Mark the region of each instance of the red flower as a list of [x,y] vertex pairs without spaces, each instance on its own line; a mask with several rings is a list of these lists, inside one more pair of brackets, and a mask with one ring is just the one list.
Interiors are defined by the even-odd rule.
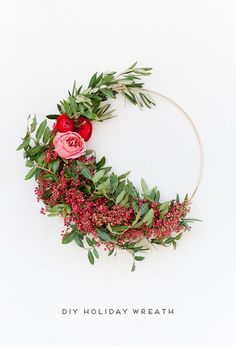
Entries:
[[85,141],[88,141],[91,136],[92,132],[92,124],[89,119],[86,118],[82,116],[81,115],[78,119],[78,123],[79,127],[77,131],[80,135]]
[[57,118],[56,123],[53,128],[59,132],[64,133],[69,131],[73,131],[74,129],[74,125],[72,119],[70,118],[65,114],[62,114]]

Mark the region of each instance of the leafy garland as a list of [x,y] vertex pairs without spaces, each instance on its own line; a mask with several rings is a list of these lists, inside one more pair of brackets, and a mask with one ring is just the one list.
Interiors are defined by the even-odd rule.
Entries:
[[[81,86],[77,88],[75,83],[67,99],[60,101],[57,107],[60,114],[46,115],[48,119],[53,119],[57,122],[52,129],[47,125],[46,119],[37,127],[36,115],[28,118],[27,132],[17,150],[23,150],[27,165],[30,169],[25,178],[27,180],[34,177],[37,183],[35,192],[39,200],[43,201],[45,207],[40,211],[49,216],[60,216],[64,218],[65,229],[62,233],[62,243],[67,244],[73,241],[80,247],[87,251],[89,261],[92,265],[99,256],[97,249],[102,245],[108,251],[108,255],[116,254],[117,249],[123,249],[129,252],[133,259],[132,271],[135,271],[136,261],[142,261],[150,245],[161,245],[165,247],[172,245],[174,249],[183,232],[190,229],[189,224],[197,220],[186,218],[189,208],[189,200],[187,195],[181,203],[178,195],[171,201],[160,201],[160,193],[156,187],[150,190],[142,178],[142,194],[138,191],[127,177],[129,172],[119,176],[112,172],[112,167],[107,167],[105,157],[97,161],[94,152],[90,150],[83,151],[78,157],[66,159],[60,156],[56,150],[55,139],[63,135],[73,136],[72,148],[78,139],[82,147],[86,144],[80,134],[81,124],[92,128],[91,122],[102,121],[112,118],[114,112],[108,100],[121,94],[131,102],[141,108],[155,106],[155,102],[151,96],[143,87],[140,77],[150,75],[152,68],[137,68],[135,63],[122,73],[110,72],[93,75],[86,89]],[[67,121],[66,126],[71,126],[74,131],[59,130],[65,134],[58,132],[59,121]]]

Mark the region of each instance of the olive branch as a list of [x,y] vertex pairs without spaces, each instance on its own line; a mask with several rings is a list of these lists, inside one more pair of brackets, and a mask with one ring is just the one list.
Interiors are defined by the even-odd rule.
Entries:
[[[115,99],[119,93],[132,103],[140,108],[146,107],[150,108],[155,105],[155,101],[147,91],[143,87],[144,83],[140,81],[142,76],[147,76],[151,74],[152,68],[148,67],[138,68],[136,67],[137,63],[133,63],[128,69],[118,74],[117,72],[107,72],[99,74],[97,72],[92,76],[86,89],[83,89],[83,85],[77,88],[75,81],[72,90],[69,94],[68,98],[61,101],[57,106],[60,113],[65,113],[72,118],[77,118],[82,115],[94,121],[103,121],[107,119],[112,118],[115,110],[111,108],[111,104],[106,102],[109,99]],[[47,118],[54,119],[59,115],[48,115]]]

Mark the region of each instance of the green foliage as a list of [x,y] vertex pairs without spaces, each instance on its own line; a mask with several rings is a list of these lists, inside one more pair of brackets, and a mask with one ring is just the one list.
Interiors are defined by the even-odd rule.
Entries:
[[[115,72],[109,72],[100,74],[96,73],[91,77],[87,88],[83,89],[81,85],[78,89],[75,82],[72,90],[69,94],[68,98],[61,101],[59,105],[60,112],[66,113],[69,117],[76,118],[81,114],[86,117],[94,121],[103,121],[112,117],[115,110],[110,109],[110,104],[105,101],[116,98],[117,94],[121,94],[132,103],[139,106],[141,108],[146,107],[151,108],[155,103],[155,102],[149,93],[143,88],[143,84],[140,80],[140,77],[150,75],[152,69],[147,67],[141,68],[137,68],[135,63],[123,72],[119,74]],[[55,119],[58,115],[48,115],[47,118],[51,119]]]
[[147,213],[143,219],[143,223],[148,225],[149,226],[151,225],[154,217],[154,210],[152,209],[150,209]]
[[36,168],[34,167],[30,169],[30,170],[25,177],[25,180],[27,180],[31,178],[35,175],[36,171]]
[[79,247],[84,248],[83,238],[81,238],[77,232],[74,239],[76,243]]
[[151,243],[158,245],[162,245],[161,246],[167,247],[172,245],[175,250],[176,248],[178,239],[179,241],[182,236],[182,233],[179,233],[174,236],[170,237],[169,237],[165,239],[153,239],[152,238]]
[[142,189],[144,195],[148,195],[149,194],[149,190],[146,183],[142,177],[141,181],[141,185]]
[[67,244],[73,241],[75,237],[76,233],[75,231],[71,231],[70,233],[66,234],[65,235],[62,240],[62,244]]
[[88,256],[89,262],[93,265],[94,265],[94,261],[95,262],[93,254],[91,250],[88,250]]
[[[45,120],[37,127],[37,120],[35,114],[32,119],[29,115],[28,120],[27,131],[25,136],[22,140],[22,143],[18,146],[17,150],[24,150],[24,156],[26,159],[26,166],[31,168],[25,177],[26,180],[30,179],[34,177],[37,180],[40,173],[44,170],[47,172],[46,180],[55,180],[58,178],[55,174],[59,166],[59,161],[54,163],[52,171],[48,168],[48,164],[44,160],[44,152],[50,148],[51,135],[51,131],[47,125],[47,121]],[[42,143],[40,142],[42,139]]]
[[58,204],[52,207],[48,206],[47,209],[48,215],[49,217],[60,216],[64,216],[64,217],[69,214],[70,214],[71,211],[70,206],[63,203],[59,204]]
[[78,160],[76,162],[78,166],[79,166],[81,170],[81,174],[86,178],[91,180],[93,179],[91,174],[87,167]]
[[44,132],[47,126],[47,122],[45,119],[39,126],[36,132],[36,139],[39,143],[39,141],[44,134]]
[[99,170],[101,171],[97,171],[94,175],[92,179],[93,183],[96,184],[105,174],[105,170]]
[[108,242],[112,241],[112,238],[111,237],[106,230],[100,229],[99,228],[95,231],[97,231],[97,235],[98,235],[100,239],[106,242]]
[[47,118],[52,120],[53,119],[57,119],[59,115],[57,114],[51,114],[46,116]]
[[122,201],[125,196],[126,192],[124,190],[120,192],[118,196],[117,196],[115,201],[116,203],[117,204],[118,204]]

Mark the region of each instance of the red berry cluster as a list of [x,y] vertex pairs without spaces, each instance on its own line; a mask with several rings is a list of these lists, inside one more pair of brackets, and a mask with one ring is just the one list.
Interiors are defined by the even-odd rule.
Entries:
[[[72,166],[72,161],[66,165],[62,164],[58,176],[58,181],[46,181],[43,177],[45,172],[40,175],[38,179],[38,186],[35,190],[38,199],[43,201],[46,206],[52,207],[63,202],[70,207],[70,213],[64,214],[64,223],[67,228],[71,223],[75,224],[82,233],[87,234],[97,239],[96,229],[106,227],[109,222],[111,226],[121,225],[128,226],[135,220],[136,214],[131,204],[129,208],[114,204],[111,207],[108,199],[104,197],[94,201],[91,197],[82,192],[80,188],[82,178],[83,182],[85,178],[81,176],[79,167],[76,168],[78,175],[77,179],[68,179],[66,176],[66,167]],[[143,199],[139,199],[138,203],[139,207],[148,202],[150,207],[155,211],[152,226],[143,225],[137,229],[131,228],[126,231],[117,237],[116,244],[122,246],[124,243],[138,240],[144,236],[149,239],[164,239],[171,236],[172,232],[180,232],[184,229],[180,221],[187,213],[189,208],[186,202],[181,203],[173,202],[164,218],[160,218],[159,203],[155,202],[149,202]],[[95,165],[95,158],[83,156],[79,160],[85,164]],[[115,245],[111,244],[106,246],[110,249]],[[46,193],[50,192],[49,197]]]

